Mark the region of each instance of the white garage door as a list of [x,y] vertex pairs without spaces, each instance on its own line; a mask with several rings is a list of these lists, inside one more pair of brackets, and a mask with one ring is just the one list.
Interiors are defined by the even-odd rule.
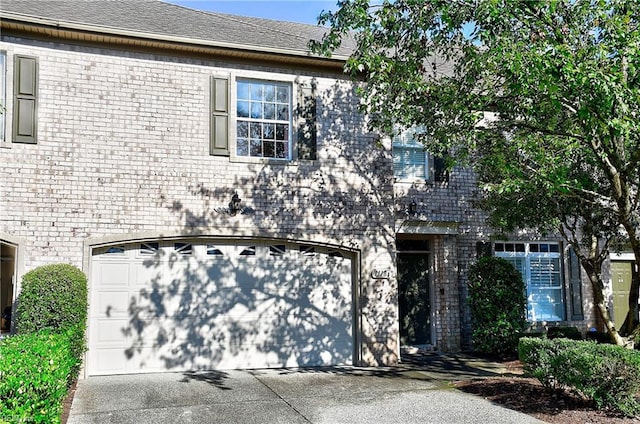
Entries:
[[291,244],[239,244],[218,242],[150,242],[96,249],[92,258],[89,328],[88,374],[93,375],[186,370],[290,367],[351,364],[353,355],[352,314],[352,260],[339,252],[312,246]]

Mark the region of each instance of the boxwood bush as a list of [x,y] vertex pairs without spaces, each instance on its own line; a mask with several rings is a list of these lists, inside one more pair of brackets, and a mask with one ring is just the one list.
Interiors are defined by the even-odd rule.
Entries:
[[502,258],[492,257],[485,257],[480,259],[470,267],[468,278],[469,282],[468,289],[469,293],[468,300],[470,308],[473,328],[472,336],[473,350],[479,353],[500,357],[515,356],[519,338],[527,327],[525,314],[526,308],[526,289],[521,275],[512,264]]
[[70,329],[75,329],[70,336],[71,350],[74,357],[80,359],[85,349],[85,334],[87,315],[87,280],[85,274],[76,267],[68,264],[52,264],[39,267],[25,274],[22,280],[22,287],[18,298],[16,310],[16,334],[26,334],[36,332],[43,329],[50,329],[56,331],[66,331]]
[[56,423],[60,421],[64,400],[67,394],[72,370],[77,369],[80,362],[72,353],[72,345],[71,340],[74,336],[75,330],[71,328],[67,331],[55,332],[47,329],[39,332],[0,339],[0,422],[37,422]]
[[630,416],[634,416],[640,413],[640,403],[638,397],[640,393],[640,352],[613,345],[599,344],[593,342],[564,339],[521,338],[519,344],[519,358],[523,363],[525,371],[537,379],[548,388],[565,388],[579,393],[593,400],[598,408],[612,410]]
[[18,300],[16,315],[16,325],[18,333],[29,333],[38,331],[44,328],[59,329],[85,323],[87,315],[87,280],[83,272],[74,266],[67,264],[52,264],[39,267],[25,274],[22,280],[22,285]]

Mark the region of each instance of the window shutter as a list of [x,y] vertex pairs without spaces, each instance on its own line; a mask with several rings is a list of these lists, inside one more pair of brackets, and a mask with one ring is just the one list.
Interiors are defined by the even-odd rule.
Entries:
[[569,276],[571,300],[571,308],[572,320],[580,320],[584,319],[582,300],[581,264],[573,248],[569,248]]
[[449,182],[449,173],[446,164],[446,159],[443,157],[434,157],[434,178],[436,182]]
[[37,89],[38,67],[37,59],[33,57],[16,55],[14,65],[14,80],[13,141],[15,142],[36,144],[37,140],[36,135],[37,124],[36,120],[37,114]]
[[299,91],[300,95],[298,107],[300,124],[298,131],[298,158],[304,160],[317,160],[317,125],[316,121],[317,117],[315,89],[312,87],[302,87]]
[[491,255],[491,243],[487,242],[478,241],[476,244],[476,257],[479,259],[485,257],[490,257]]
[[229,78],[211,77],[211,118],[210,155],[230,156],[229,143],[229,111],[230,107],[229,102]]

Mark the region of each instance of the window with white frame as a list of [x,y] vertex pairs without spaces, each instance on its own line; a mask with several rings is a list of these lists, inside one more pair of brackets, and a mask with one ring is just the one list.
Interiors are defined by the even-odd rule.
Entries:
[[400,132],[392,139],[394,175],[399,181],[422,180],[429,180],[429,156],[423,144],[418,141],[416,135],[421,133],[423,130],[419,128],[411,128]]
[[237,89],[236,104],[236,156],[287,160],[291,159],[292,144],[291,139],[292,115],[292,84],[268,81],[246,80],[238,80],[236,85]]
[[559,243],[537,242],[501,242],[494,244],[495,256],[503,258],[510,262],[520,271],[526,284],[527,294],[527,319],[534,322],[541,321],[561,321],[565,319],[565,307],[564,303],[562,269]]

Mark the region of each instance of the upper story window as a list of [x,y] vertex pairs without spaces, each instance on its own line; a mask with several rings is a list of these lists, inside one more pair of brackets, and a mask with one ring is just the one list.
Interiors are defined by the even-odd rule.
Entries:
[[236,133],[236,152],[237,156],[277,159],[287,160],[291,158],[291,128],[292,122],[291,107],[291,85],[284,83],[239,80],[237,84]]
[[527,292],[527,320],[532,321],[561,321],[565,319],[565,308],[563,290],[562,266],[559,243],[535,242],[513,242],[505,243],[499,242],[494,245],[495,255],[509,261],[520,271],[526,284]]
[[402,131],[392,139],[393,157],[394,175],[399,181],[429,180],[429,155],[423,144],[418,141],[416,136],[423,131],[418,128],[413,128]]
[[[243,159],[276,161],[284,163],[293,159],[294,152],[300,160],[317,160],[317,141],[316,86],[314,80],[296,82],[295,89],[292,81],[279,81],[248,79],[216,74],[211,76],[211,102],[210,155],[223,156]],[[298,139],[294,147],[294,135]]]

